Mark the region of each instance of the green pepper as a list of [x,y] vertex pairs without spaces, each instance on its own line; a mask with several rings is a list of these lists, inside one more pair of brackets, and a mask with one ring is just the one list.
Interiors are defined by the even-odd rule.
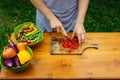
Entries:
[[28,36],[35,33],[37,30],[34,24],[32,24],[28,27],[33,30],[31,31],[24,35],[27,36]]

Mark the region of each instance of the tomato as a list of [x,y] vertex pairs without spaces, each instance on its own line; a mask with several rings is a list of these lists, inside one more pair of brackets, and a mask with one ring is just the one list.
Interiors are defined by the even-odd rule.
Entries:
[[16,52],[13,48],[7,47],[5,48],[4,49],[2,53],[3,58],[11,58],[15,56],[16,54]]

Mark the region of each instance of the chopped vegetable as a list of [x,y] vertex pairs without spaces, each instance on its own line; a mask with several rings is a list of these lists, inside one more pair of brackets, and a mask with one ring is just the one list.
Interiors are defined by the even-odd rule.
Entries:
[[75,36],[71,39],[78,44],[79,44],[78,38],[79,37]]
[[22,30],[28,30],[29,28],[29,26],[24,26]]
[[28,43],[29,42],[25,39],[22,39],[22,42]]
[[4,65],[7,67],[12,67],[13,65],[12,59],[9,58],[4,60]]
[[35,24],[32,24],[29,26],[30,30],[27,34],[24,35],[27,36],[28,36],[35,33],[37,30],[35,26],[33,25]]
[[18,25],[15,29],[14,34],[15,32],[15,37],[18,42],[25,42],[29,45],[33,45],[38,43],[39,42],[43,39],[43,34],[40,28],[39,28],[35,25],[33,24],[35,23],[29,22],[25,22],[25,23]]
[[31,56],[28,51],[24,50],[23,50],[19,51],[19,53],[17,55],[20,61],[21,65],[25,64],[27,62],[31,59]]
[[69,48],[69,52],[71,52],[75,49],[77,49],[79,45],[78,42],[78,38],[75,36],[71,39],[75,42],[72,42],[72,41],[68,39],[62,40],[58,40],[58,42],[61,42],[59,43],[63,46],[61,47],[68,48]]
[[20,33],[20,35],[24,35],[24,31],[23,29]]
[[17,33],[15,37],[17,40],[20,39],[20,35],[18,34]]

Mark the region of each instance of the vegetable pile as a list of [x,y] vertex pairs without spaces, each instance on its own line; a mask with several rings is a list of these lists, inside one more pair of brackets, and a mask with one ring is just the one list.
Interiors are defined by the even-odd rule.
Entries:
[[14,31],[16,40],[19,42],[25,42],[29,45],[35,44],[39,42],[43,39],[43,35],[41,29],[34,25],[34,23],[30,22],[26,22],[17,26],[16,27]]
[[[74,40],[72,41],[70,39],[67,38],[66,39],[58,40],[59,43],[62,45],[62,47],[67,48],[69,49],[69,52],[72,52],[74,49],[77,49],[79,45],[79,43],[78,43],[78,37],[77,36],[75,36],[71,39]],[[73,42],[73,41],[75,41]]]
[[5,66],[10,68],[13,67],[19,67],[26,63],[30,60],[31,60],[32,56],[30,54],[26,49],[26,44],[24,42],[20,42],[15,45],[10,39],[9,41],[9,45],[6,47],[4,49],[2,53],[2,56],[4,60],[3,59],[4,63],[3,61],[4,65]]

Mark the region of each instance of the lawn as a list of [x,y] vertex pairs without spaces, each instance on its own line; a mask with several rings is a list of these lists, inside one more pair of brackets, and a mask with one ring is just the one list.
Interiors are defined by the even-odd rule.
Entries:
[[[120,1],[118,0],[90,0],[90,2],[88,10],[85,21],[85,26],[86,32],[119,32],[120,30]],[[7,45],[8,36],[13,32],[15,26],[22,23],[30,21],[31,22],[35,23],[35,10],[36,10],[32,4],[31,4],[29,0],[0,0],[0,43],[1,41],[0,48],[0,54],[3,49],[3,47]]]

